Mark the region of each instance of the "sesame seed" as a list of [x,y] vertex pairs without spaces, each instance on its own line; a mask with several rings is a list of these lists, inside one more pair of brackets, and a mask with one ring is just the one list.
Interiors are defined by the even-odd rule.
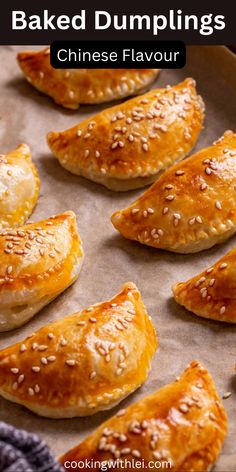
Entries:
[[75,94],[73,90],[70,90],[69,92],[69,96],[72,100],[74,98]]
[[35,393],[39,393],[40,392],[40,388],[38,384],[36,384],[34,389]]
[[174,188],[175,187],[171,184],[167,184],[165,187],[165,189],[169,190]]
[[85,326],[86,322],[85,324],[85,321],[80,321],[76,324],[80,326]]
[[126,411],[125,409],[122,409],[118,411],[116,415],[118,417],[124,416],[124,415]]
[[141,455],[140,451],[136,450],[132,450],[131,453],[133,457],[140,458],[141,456]]
[[148,151],[149,147],[147,143],[143,143],[142,145],[142,149],[146,152]]
[[224,307],[223,305],[220,309],[219,314],[222,315],[225,313],[226,309],[225,305]]
[[135,208],[134,207],[131,211],[132,214],[135,214],[139,212],[139,209]]
[[32,345],[31,349],[32,347],[32,351],[33,350],[37,349],[38,345],[38,343],[34,342]]
[[81,130],[77,130],[76,133],[76,134],[79,138],[82,134],[82,131]]
[[105,168],[101,168],[100,170],[102,174],[106,174],[106,169]]
[[13,267],[12,266],[8,266],[7,269],[7,274],[10,275],[12,273],[13,269]]
[[227,392],[223,394],[222,398],[224,399],[228,399],[232,394],[232,392]]
[[214,270],[213,267],[211,267],[207,269],[206,272],[208,274],[212,272]]
[[34,391],[30,386],[28,389],[28,392],[31,397],[32,396],[33,396],[35,392]]
[[222,210],[222,207],[220,202],[218,201],[215,202],[215,206],[218,210]]
[[13,374],[18,374],[19,373],[19,369],[17,368],[12,368],[10,369]]
[[181,176],[185,174],[186,173],[182,170],[177,170],[175,173],[176,176]]
[[179,406],[179,410],[183,413],[187,413],[189,410],[187,405],[186,404],[182,404]]
[[202,218],[199,216],[197,216],[196,219],[197,222],[201,224],[202,222]]
[[25,375],[23,374],[21,374],[18,378],[17,382],[18,380],[18,384],[20,384],[24,381]]
[[18,387],[18,383],[16,382],[14,382],[12,386],[13,390],[16,390]]
[[227,267],[227,263],[222,263],[219,267],[220,270],[222,270],[226,268]]
[[146,217],[147,217],[148,213],[147,210],[144,210],[143,212],[143,216]]
[[89,156],[90,152],[87,148],[84,152],[84,157],[87,158]]
[[49,332],[47,336],[49,339],[53,339],[54,338],[54,334],[50,332],[50,334]]
[[22,344],[20,347],[20,352],[22,353],[26,351],[26,347],[25,344]]
[[40,372],[40,370],[41,370],[39,366],[32,366],[32,371],[36,373]]
[[209,283],[210,288],[211,287],[215,284],[215,280],[217,279],[213,278],[212,278]]
[[170,201],[174,200],[175,196],[173,195],[169,195],[164,198],[169,201]]
[[209,175],[212,173],[212,169],[210,167],[206,167],[205,172],[208,176]]
[[76,362],[74,359],[69,359],[68,361],[67,359],[65,363],[69,366],[75,366]]
[[48,356],[47,359],[48,362],[54,362],[56,360],[56,356],[50,355],[52,356]]
[[147,211],[149,214],[153,214],[154,212],[154,210],[152,208],[148,208]]
[[193,218],[189,219],[188,223],[191,225],[193,225],[195,223],[196,219],[194,216]]
[[168,207],[164,207],[162,212],[163,214],[164,215],[168,213],[169,209]]
[[47,347],[49,346],[44,345],[40,345],[38,348],[39,351],[44,351],[49,348]]
[[60,343],[61,346],[63,346],[67,345],[67,341],[64,339],[62,339]]
[[95,157],[98,158],[99,158],[101,154],[100,153],[97,149],[95,152]]
[[96,323],[97,321],[97,319],[93,317],[89,318],[89,321],[92,323]]
[[40,360],[42,364],[47,365],[47,363],[48,363],[46,358],[44,357],[43,356]]
[[200,186],[200,190],[205,190],[207,187],[207,185],[204,181]]
[[96,371],[92,371],[89,375],[90,380],[91,379],[95,378],[97,374],[96,375]]

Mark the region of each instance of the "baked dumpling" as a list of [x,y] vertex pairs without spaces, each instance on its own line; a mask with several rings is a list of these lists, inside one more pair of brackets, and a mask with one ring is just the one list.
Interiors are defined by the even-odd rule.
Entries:
[[15,227],[24,224],[32,212],[38,200],[40,183],[39,177],[36,169],[31,159],[31,155],[29,147],[25,144],[20,144],[15,150],[5,155],[0,153],[0,230],[9,227]]
[[137,287],[131,283],[127,283],[113,299],[92,306],[54,322],[42,328],[24,341],[0,351],[0,393],[3,397],[25,406],[40,415],[52,418],[64,418],[91,415],[100,410],[110,409],[136,389],[145,381],[150,367],[150,363],[157,346],[157,341],[154,327],[143,303]]
[[181,163],[175,165],[168,170],[139,198],[126,209],[115,212],[112,216],[112,222],[115,228],[125,237],[158,248],[180,253],[194,253],[211,247],[229,238],[236,230],[236,134],[228,130],[222,137],[210,147],[204,149],[193,155]]
[[176,283],[173,287],[173,293],[176,301],[190,311],[202,317],[230,323],[236,323],[236,294],[235,290],[236,282],[236,248],[234,248],[212,266],[185,282]]
[[[203,472],[210,471],[220,452],[227,431],[227,417],[216,390],[213,380],[205,367],[197,361],[193,361],[181,376],[179,380],[162,388],[158,391],[124,410],[104,423],[79,445],[65,454],[60,461],[68,471],[77,470],[87,471],[86,466],[82,467],[82,463],[90,460],[101,462],[114,461],[118,459],[143,462],[138,469],[144,472],[148,469],[148,461],[160,461],[155,470],[170,470],[174,472]],[[122,470],[118,462],[110,469],[118,471]],[[80,469],[74,467],[76,462],[80,464]],[[161,468],[161,460],[165,462]]]
[[69,129],[63,132],[52,132],[48,134],[48,145],[63,167],[74,174],[83,176],[93,181],[100,183],[113,190],[123,191],[144,186],[154,181],[159,173],[187,155],[195,143],[201,130],[204,116],[204,105],[201,97],[197,95],[194,79],[188,79],[173,87],[153,90],[142,96],[132,99],[114,107],[109,108]]
[[102,103],[136,94],[147,88],[155,79],[159,73],[159,69],[55,69],[50,64],[50,49],[45,49],[40,51],[26,51],[18,53],[18,62],[27,80],[40,91],[48,95],[58,104],[70,109],[77,109],[80,104],[97,104]]
[[16,229],[6,229],[0,233],[0,331],[7,331],[19,327],[25,323],[47,304],[76,280],[80,271],[83,259],[83,252],[81,242],[77,230],[75,214],[70,211],[35,223],[31,223]]

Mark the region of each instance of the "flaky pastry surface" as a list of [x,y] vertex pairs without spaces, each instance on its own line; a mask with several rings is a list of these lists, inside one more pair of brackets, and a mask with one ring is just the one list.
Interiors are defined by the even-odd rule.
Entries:
[[40,182],[37,170],[32,161],[29,147],[25,144],[20,144],[15,150],[6,154],[0,154],[0,230],[9,227],[16,227],[24,224],[32,212],[37,202],[39,195]]
[[58,104],[66,108],[77,109],[80,104],[97,104],[130,96],[139,93],[153,82],[159,73],[159,69],[55,69],[50,64],[50,49],[46,49],[39,51],[28,51],[20,52],[17,57],[20,66],[27,80],[36,88],[40,91],[48,95]]
[[25,340],[0,351],[0,393],[3,397],[23,405],[42,416],[54,418],[64,418],[91,415],[101,410],[108,410],[136,389],[145,381],[150,368],[150,362],[158,345],[154,327],[143,303],[137,287],[131,283],[126,283],[120,292],[110,300],[88,307],[81,311],[54,322],[44,327]]
[[83,260],[82,244],[77,231],[76,220],[74,212],[66,212],[47,219],[22,226],[16,229],[8,229],[1,231],[0,236],[0,331],[6,331],[20,326],[28,321],[31,317],[77,279]]
[[202,317],[230,323],[236,323],[236,293],[235,289],[236,285],[236,248],[234,248],[214,264],[192,278],[184,282],[176,283],[173,287],[173,293],[176,301],[190,311]]
[[115,212],[112,216],[112,222],[115,228],[124,236],[129,239],[135,240],[147,245],[180,253],[194,253],[208,248],[229,238],[236,231],[236,134],[228,130],[220,139],[211,146],[202,150],[183,161],[173,166],[162,175],[146,192],[126,209]]
[[[167,470],[167,461],[169,465],[168,470],[175,472],[203,472],[210,471],[220,452],[227,431],[227,417],[218,395],[212,378],[205,367],[197,361],[193,361],[178,380],[162,388],[153,394],[123,410],[104,423],[80,444],[65,454],[60,460],[66,470],[88,470],[80,464],[86,460],[103,461],[123,459],[138,461],[144,460],[144,465],[137,467],[143,472],[147,470]],[[159,466],[148,468],[148,461],[158,461]],[[112,466],[112,470],[121,471],[118,461],[116,466]],[[80,465],[81,469],[75,467],[77,461]]]
[[144,186],[154,181],[159,173],[187,155],[194,145],[202,128],[202,124],[204,116],[204,105],[201,97],[197,95],[194,79],[188,79],[173,87],[153,90],[142,96],[134,98],[114,107],[109,108],[69,129],[63,132],[48,132],[48,145],[63,167],[76,175],[81,175],[104,185],[112,190],[123,191]]

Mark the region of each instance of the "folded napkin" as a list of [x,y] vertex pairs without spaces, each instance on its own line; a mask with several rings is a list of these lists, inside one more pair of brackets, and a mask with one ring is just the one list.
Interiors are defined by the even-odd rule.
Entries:
[[36,434],[29,433],[21,429],[17,429],[3,422],[0,422],[0,472],[63,472],[64,470],[54,458],[51,454],[49,449],[45,442],[40,439]]

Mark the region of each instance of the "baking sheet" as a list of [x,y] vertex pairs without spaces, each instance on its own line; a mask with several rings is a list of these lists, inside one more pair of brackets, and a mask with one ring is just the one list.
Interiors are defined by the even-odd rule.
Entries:
[[[60,167],[48,150],[45,138],[47,131],[64,130],[108,105],[82,107],[77,111],[67,111],[57,106],[48,98],[40,94],[24,80],[15,59],[18,47],[1,47],[0,51],[0,132],[1,152],[11,151],[20,142],[27,142],[32,150],[33,159],[38,168],[42,184],[40,198],[30,221],[35,221],[66,210],[73,210],[78,218],[79,231],[84,245],[85,261],[78,281],[38,314],[25,326],[17,330],[0,335],[0,348],[21,340],[44,324],[114,295],[126,281],[134,281],[141,291],[142,296],[157,329],[159,340],[159,347],[152,364],[152,370],[146,383],[135,393],[109,412],[102,412],[92,417],[63,420],[51,420],[39,417],[17,405],[0,398],[0,419],[22,428],[38,433],[49,445],[57,457],[79,442],[103,421],[113,415],[119,408],[127,406],[171,381],[183,371],[189,361],[197,358],[204,363],[213,375],[220,395],[230,390],[233,395],[224,402],[229,418],[229,433],[214,471],[221,472],[236,472],[236,377],[233,370],[236,359],[236,327],[202,319],[189,313],[175,303],[171,295],[171,287],[174,282],[187,279],[214,262],[236,244],[236,236],[222,245],[197,254],[184,256],[157,250],[123,239],[114,229],[110,222],[110,215],[117,209],[124,207],[144,190],[128,192],[123,194],[111,192],[99,185],[72,175]],[[209,145],[227,129],[235,129],[236,103],[236,58],[225,47],[189,47],[187,55],[187,66],[181,70],[162,71],[155,85],[159,87],[176,83],[188,76],[196,78],[198,91],[202,94],[206,104],[206,116],[205,127],[195,149]]]

